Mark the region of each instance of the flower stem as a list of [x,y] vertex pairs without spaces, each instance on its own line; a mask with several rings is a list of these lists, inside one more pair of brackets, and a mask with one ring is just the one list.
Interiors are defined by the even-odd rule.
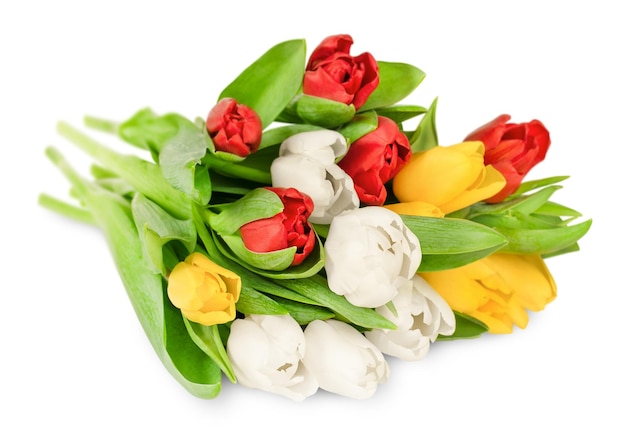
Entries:
[[89,128],[101,131],[108,133],[117,135],[118,133],[119,123],[112,121],[91,116],[84,116],[84,125]]
[[96,223],[91,213],[86,209],[72,205],[46,194],[40,194],[38,201],[39,205],[52,211],[67,217],[87,224],[96,225]]

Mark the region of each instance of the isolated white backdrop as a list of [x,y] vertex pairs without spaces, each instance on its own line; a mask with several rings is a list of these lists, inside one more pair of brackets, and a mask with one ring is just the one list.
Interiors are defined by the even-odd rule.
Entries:
[[[69,2],[71,1],[3,3],[0,7],[0,126],[2,130],[2,310],[0,316],[0,406],[3,416],[0,445],[10,447],[43,445],[82,446],[290,445],[479,446],[566,446],[574,442],[588,446],[622,446],[625,392],[623,255],[626,250],[622,233],[624,125],[625,77],[622,48],[626,38],[615,2],[396,1],[370,2],[316,0],[312,2],[274,1],[256,2],[148,1]],[[552,146],[545,161],[528,176],[572,175],[553,199],[573,207],[595,220],[590,232],[581,242],[582,251],[548,261],[559,287],[559,297],[541,313],[532,315],[528,328],[511,335],[435,344],[426,359],[417,363],[391,362],[392,375],[372,399],[360,402],[321,392],[301,403],[226,383],[219,397],[209,402],[192,397],[172,379],[154,354],[133,313],[100,232],[65,219],[36,206],[40,191],[67,197],[67,183],[43,155],[44,147],[54,144],[81,170],[88,162],[80,151],[54,135],[58,119],[80,126],[84,113],[121,120],[147,105],[159,113],[174,111],[192,118],[206,115],[221,89],[246,66],[277,42],[305,37],[310,51],[327,34],[349,33],[354,37],[353,55],[367,50],[380,60],[409,62],[427,72],[427,78],[406,103],[426,105],[439,96],[438,125],[441,144],[452,144],[499,113],[510,113],[514,122],[540,118],[552,133]]]

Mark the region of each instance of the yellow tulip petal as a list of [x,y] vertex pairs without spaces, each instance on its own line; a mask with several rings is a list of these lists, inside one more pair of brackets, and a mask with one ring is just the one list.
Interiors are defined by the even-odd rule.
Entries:
[[390,204],[383,206],[386,208],[393,211],[398,214],[418,216],[433,217],[444,217],[444,213],[436,206],[426,202],[417,201],[413,202],[403,202],[394,204]]
[[449,202],[440,205],[441,210],[447,214],[466,207],[493,196],[503,189],[506,184],[506,180],[502,174],[490,165],[484,167],[482,182],[472,188],[453,198]]

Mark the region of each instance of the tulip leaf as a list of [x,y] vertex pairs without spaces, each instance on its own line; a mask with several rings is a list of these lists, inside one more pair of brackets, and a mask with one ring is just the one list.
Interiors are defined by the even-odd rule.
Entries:
[[145,333],[158,356],[171,375],[191,393],[201,398],[213,398],[218,395],[221,389],[221,373],[219,367],[195,345],[187,333],[179,310],[175,309],[166,297],[163,277],[150,269],[144,257],[141,243],[128,201],[80,177],[57,150],[48,147],[46,154],[65,175],[103,233],[105,237],[128,296]]
[[539,214],[546,215],[564,217],[568,217],[577,218],[583,215],[581,213],[573,209],[560,204],[548,201],[541,206],[534,212]]
[[508,245],[500,251],[507,253],[532,253],[547,254],[560,251],[567,248],[575,243],[585,235],[589,229],[592,223],[591,219],[578,224],[564,227],[557,227],[545,229],[512,228],[502,227],[494,228],[508,240]]
[[279,196],[270,190],[265,188],[257,188],[236,201],[220,206],[220,212],[216,214],[211,213],[207,215],[208,222],[212,229],[222,235],[235,234],[245,224],[261,219],[270,218],[283,211],[284,205]]
[[200,164],[207,151],[207,138],[203,131],[190,123],[180,126],[176,134],[164,142],[159,154],[158,162],[164,177],[173,187],[185,193],[198,203],[204,205],[209,202],[211,195],[210,179],[206,167],[195,168]]
[[422,118],[416,129],[411,136],[410,142],[413,153],[427,150],[437,146],[438,144],[438,136],[436,126],[436,111],[438,98],[436,98]]
[[286,139],[294,135],[304,132],[325,129],[321,127],[309,124],[293,124],[289,125],[285,125],[268,129],[263,132],[259,150],[255,153],[247,157],[255,157],[263,154],[263,149],[272,146],[278,146]]
[[57,127],[59,134],[74,144],[96,160],[106,169],[114,173],[128,183],[138,192],[142,193],[167,211],[176,218],[182,219],[191,218],[191,199],[185,193],[172,187],[164,178],[158,165],[132,155],[126,155],[118,153],[94,140],[90,137],[66,123],[60,122]]
[[426,113],[428,109],[422,106],[412,105],[396,105],[392,106],[375,109],[378,115],[387,117],[393,120],[400,126],[402,122]]
[[355,116],[355,109],[353,105],[347,105],[343,103],[324,98],[302,94],[297,99],[290,107],[301,120],[305,123],[329,129],[334,129],[350,121]]
[[355,115],[353,119],[348,123],[341,127],[338,131],[343,135],[347,142],[348,146],[353,142],[357,140],[361,137],[377,129],[378,125],[378,115],[373,111],[367,112]]
[[531,180],[523,182],[513,194],[508,197],[514,198],[535,189],[555,184],[563,181],[569,178],[569,176],[556,176],[537,180]]
[[422,252],[422,261],[417,272],[426,272],[450,269],[462,266],[482,258],[504,247],[507,243],[507,239],[492,228],[468,220],[452,218],[437,218],[401,215],[402,219],[407,226],[419,239]]
[[144,252],[145,257],[151,264],[156,272],[166,275],[166,270],[163,260],[163,246],[168,242],[174,240],[181,241],[190,253],[195,246],[197,238],[195,228],[191,220],[180,220],[173,217],[155,203],[138,192],[130,203],[134,222],[137,228]]
[[238,302],[236,304],[237,311],[245,315],[254,314],[283,315],[288,313],[287,309],[279,304],[277,301],[258,291],[244,284],[242,288]]
[[220,336],[218,325],[214,325],[208,326],[193,322],[183,317],[184,323],[189,335],[193,341],[205,354],[211,358],[232,383],[236,383],[236,377]]
[[202,162],[207,165],[210,171],[218,172],[223,175],[238,179],[241,179],[258,183],[265,185],[271,185],[271,174],[263,169],[249,164],[245,162],[245,159],[239,162],[235,162],[227,160],[212,153],[208,152]]
[[219,94],[219,99],[228,97],[236,99],[239,103],[244,104],[256,111],[262,121],[263,129],[271,124],[297,93],[302,84],[306,59],[306,47],[304,39],[298,39],[283,42],[275,45],[249,66]]
[[366,102],[358,111],[363,111],[391,106],[394,105],[406,97],[416,89],[425,77],[425,73],[417,67],[405,63],[378,61],[380,82],[378,86],[368,98]]
[[314,301],[320,306],[327,308],[356,325],[367,329],[378,328],[395,329],[396,326],[373,309],[360,307],[351,304],[346,298],[331,291],[325,278],[319,275],[317,275],[307,278],[301,278],[285,280],[275,279],[275,282],[304,296],[310,297]]
[[482,334],[488,331],[488,327],[480,321],[466,314],[454,311],[456,322],[455,332],[451,335],[440,335],[437,337],[437,341],[442,340],[452,340],[478,337]]
[[325,320],[335,318],[335,314],[325,308],[316,305],[312,305],[281,298],[274,299],[301,325],[305,325],[315,320]]

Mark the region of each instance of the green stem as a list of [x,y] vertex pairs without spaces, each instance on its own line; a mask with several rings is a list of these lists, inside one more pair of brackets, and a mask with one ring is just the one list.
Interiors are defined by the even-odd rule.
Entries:
[[64,122],[60,122],[57,127],[59,134],[76,145],[96,160],[106,168],[125,180],[135,189],[158,204],[178,219],[188,219],[190,215],[191,200],[185,193],[172,187],[163,176],[159,166],[148,161],[132,155],[121,154],[103,145]]
[[96,223],[92,215],[88,210],[72,205],[46,194],[40,194],[38,201],[39,205],[52,211],[67,217],[87,224],[96,225]]
[[120,123],[91,116],[84,116],[84,125],[89,128],[97,130],[116,135],[118,134],[119,124]]
[[265,185],[271,185],[271,173],[267,170],[260,170],[254,167],[239,163],[224,160],[217,157],[210,153],[209,152],[205,158],[210,169],[226,176],[243,179],[259,183]]

